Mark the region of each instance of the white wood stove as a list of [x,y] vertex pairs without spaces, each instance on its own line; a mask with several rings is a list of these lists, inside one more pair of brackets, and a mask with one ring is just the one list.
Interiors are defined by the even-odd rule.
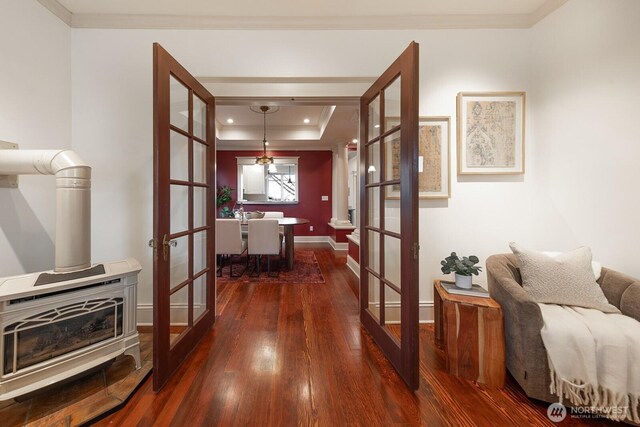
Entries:
[[142,266],[134,259],[91,265],[91,169],[75,152],[68,150],[20,150],[17,144],[0,141],[0,185],[8,183],[8,187],[17,189],[17,175],[54,175],[56,179],[56,223],[55,266],[53,271],[0,278],[0,401],[10,399],[73,376],[110,360],[121,354],[129,354],[135,358],[136,368],[140,368],[139,340],[136,324],[137,276]]
[[0,278],[0,401],[10,399],[73,376],[123,354],[133,355],[137,368],[141,367],[138,333],[136,327],[137,276],[142,267],[134,258],[97,265],[89,269],[60,274],[51,272],[37,273],[5,278]]

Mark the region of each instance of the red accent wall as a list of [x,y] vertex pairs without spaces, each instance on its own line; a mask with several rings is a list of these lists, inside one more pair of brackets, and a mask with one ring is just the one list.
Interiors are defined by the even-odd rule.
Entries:
[[[245,205],[245,211],[283,211],[285,216],[306,218],[310,220],[310,224],[295,226],[294,231],[295,235],[308,236],[326,236],[330,234],[328,224],[331,218],[332,209],[331,205],[332,189],[332,151],[268,151],[269,156],[284,157],[298,157],[299,204],[282,205],[274,204],[257,204]],[[262,156],[262,151],[217,151],[217,186],[228,185],[233,189],[237,189],[237,164],[236,157]],[[237,194],[234,190],[231,206],[235,203]],[[329,201],[322,201],[321,196],[329,196]],[[314,232],[309,231],[309,226],[314,226]]]
[[358,263],[359,263],[359,246],[354,243],[353,241],[349,240],[348,241],[348,255]]
[[355,228],[349,229],[337,229],[330,226],[328,226],[329,228],[329,234],[332,239],[337,243],[346,243],[348,242],[347,235],[351,234]]

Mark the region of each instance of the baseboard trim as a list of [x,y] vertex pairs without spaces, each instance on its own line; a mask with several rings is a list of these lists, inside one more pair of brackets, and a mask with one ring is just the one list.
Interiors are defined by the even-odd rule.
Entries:
[[419,304],[419,323],[424,324],[434,323],[434,301],[421,301]]
[[294,236],[294,243],[329,243],[330,237],[328,236]]
[[349,255],[347,255],[347,266],[359,279],[359,275],[360,271],[359,264]]
[[148,326],[153,325],[153,304],[137,304],[137,325]]
[[348,249],[348,242],[341,243],[336,242],[331,236],[328,236],[328,241],[330,245],[334,251],[347,251]]
[[[137,304],[137,325],[146,326],[153,325],[153,304]],[[187,321],[188,308],[187,304],[182,303],[171,305],[170,318],[175,320],[172,324],[184,326],[188,324]]]
[[[433,301],[419,301],[419,324],[428,324],[434,322],[434,305]],[[394,303],[386,303],[386,307],[387,307],[385,319],[388,324],[400,324],[400,308],[401,306],[399,302]]]

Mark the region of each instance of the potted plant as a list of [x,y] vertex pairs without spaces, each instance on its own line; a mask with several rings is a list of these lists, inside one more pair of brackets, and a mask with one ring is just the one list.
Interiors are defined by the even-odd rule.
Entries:
[[227,185],[218,186],[217,190],[216,199],[216,206],[220,209],[219,213],[219,217],[224,218],[232,218],[233,214],[232,210],[228,206],[224,206],[232,200],[231,192],[235,190]]
[[478,275],[482,268],[476,265],[479,261],[478,257],[472,255],[468,257],[464,256],[461,260],[454,251],[452,254],[441,261],[441,271],[445,274],[455,273],[455,283],[457,287],[465,289],[472,289],[472,275]]

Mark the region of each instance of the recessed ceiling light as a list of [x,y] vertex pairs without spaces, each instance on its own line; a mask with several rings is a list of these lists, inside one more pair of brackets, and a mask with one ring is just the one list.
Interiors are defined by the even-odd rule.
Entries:
[[306,124],[310,123],[310,119],[308,118],[306,118],[302,121]]
[[374,128],[380,128],[380,126],[381,125],[378,124],[374,125]]
[[358,141],[359,140],[354,138],[352,141],[352,143],[357,143]]
[[231,118],[228,118],[227,121],[228,124],[233,124],[234,122],[235,121]]

